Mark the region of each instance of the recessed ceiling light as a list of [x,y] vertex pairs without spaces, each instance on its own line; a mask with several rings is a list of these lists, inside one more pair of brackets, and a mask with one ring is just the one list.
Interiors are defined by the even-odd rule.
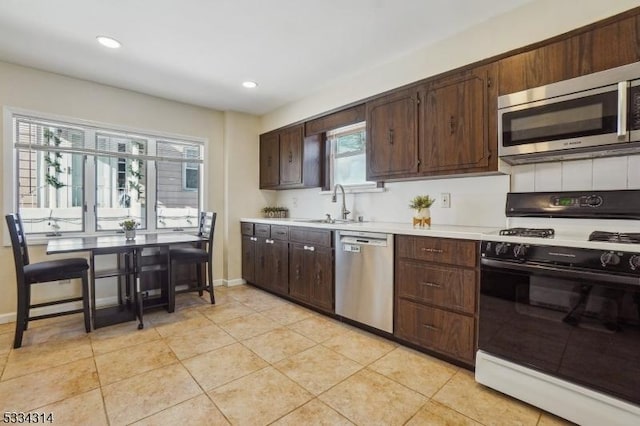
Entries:
[[109,48],[116,49],[121,47],[121,43],[115,39],[107,36],[97,36],[96,38],[98,42],[104,46]]
[[241,84],[246,88],[255,88],[259,85],[256,82],[252,81],[246,81]]

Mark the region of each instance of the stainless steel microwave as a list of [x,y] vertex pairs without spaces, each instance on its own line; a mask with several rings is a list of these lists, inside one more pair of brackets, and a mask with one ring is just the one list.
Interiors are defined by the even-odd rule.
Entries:
[[508,163],[515,164],[563,159],[571,159],[600,156],[623,155],[640,151],[640,62],[503,96],[498,97],[498,130],[499,156]]

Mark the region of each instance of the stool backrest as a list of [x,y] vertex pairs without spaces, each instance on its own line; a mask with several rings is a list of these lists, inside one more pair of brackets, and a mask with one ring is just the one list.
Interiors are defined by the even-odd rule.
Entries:
[[199,230],[198,235],[208,239],[207,249],[209,253],[210,258],[213,251],[213,243],[214,235],[217,213],[213,212],[200,212]]
[[12,213],[5,216],[11,240],[18,283],[24,282],[24,266],[29,265],[29,257],[27,244],[23,226],[20,215],[17,213]]

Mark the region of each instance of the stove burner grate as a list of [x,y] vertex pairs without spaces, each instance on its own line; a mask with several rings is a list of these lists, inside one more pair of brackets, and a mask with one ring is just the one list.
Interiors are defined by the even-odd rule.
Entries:
[[619,243],[627,243],[640,244],[640,233],[618,233],[614,232],[594,231],[589,235],[589,241],[599,241]]
[[522,228],[512,228],[504,229],[499,232],[499,235],[510,236],[530,237],[539,238],[553,238],[555,233],[554,229],[546,228]]

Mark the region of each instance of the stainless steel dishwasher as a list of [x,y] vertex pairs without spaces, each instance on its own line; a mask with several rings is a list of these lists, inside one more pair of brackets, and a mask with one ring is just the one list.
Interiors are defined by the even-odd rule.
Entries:
[[336,269],[335,276],[336,284],[335,305],[337,314],[353,320],[390,333],[393,332],[393,234],[350,231],[335,231],[336,258],[335,265]]

